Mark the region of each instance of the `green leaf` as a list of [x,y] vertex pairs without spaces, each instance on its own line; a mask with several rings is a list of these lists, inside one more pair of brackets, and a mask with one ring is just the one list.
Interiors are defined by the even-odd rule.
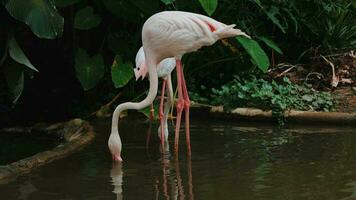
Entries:
[[261,40],[268,46],[274,50],[281,55],[283,55],[283,54],[282,50],[278,47],[276,43],[269,39],[264,37],[257,37]]
[[82,0],[55,0],[55,5],[58,7],[66,7],[77,3]]
[[89,90],[96,86],[97,83],[103,78],[105,69],[105,65],[102,56],[98,54],[91,58],[88,55],[84,49],[78,48],[76,55],[75,62],[76,75],[85,91]]
[[279,19],[276,17],[279,13],[280,15],[279,8],[275,7],[276,6],[271,6],[270,10],[268,11],[266,11],[264,10],[266,14],[269,18],[276,26],[280,28],[280,30],[284,33],[286,33],[285,28],[280,24]]
[[134,75],[133,71],[133,67],[132,63],[124,63],[119,55],[118,54],[115,58],[114,62],[113,62],[111,70],[112,80],[114,84],[115,88],[119,88],[125,86],[133,76]]
[[302,99],[308,102],[311,102],[313,99],[314,98],[310,95],[304,95],[303,94]]
[[162,2],[166,5],[172,4],[175,0],[161,0],[161,2]]
[[6,8],[10,15],[16,19],[25,23],[31,28],[32,32],[40,38],[53,39],[58,37],[62,35],[64,21],[63,17],[59,15],[57,11],[53,0],[8,0],[5,5]]
[[216,9],[218,4],[218,0],[199,0],[199,1],[203,8],[206,13],[210,16],[214,13]]
[[37,72],[39,71],[33,66],[24,53],[18,44],[14,37],[11,37],[8,42],[9,52],[10,55],[12,59],[13,59],[17,62],[24,65],[33,70]]
[[237,39],[237,41],[241,44],[251,57],[258,67],[260,69],[264,72],[266,72],[270,64],[269,60],[265,52],[255,40],[250,39],[243,37],[239,36],[235,38]]
[[17,104],[16,103],[20,97],[23,91],[24,85],[24,70],[23,66],[18,63],[14,62],[11,59],[10,62],[8,64],[4,65],[3,72],[4,70],[5,77],[8,87],[13,99],[12,103],[15,104]]
[[254,2],[261,8],[263,8],[262,3],[261,4],[260,0],[251,0]]
[[77,29],[83,30],[87,30],[93,28],[97,26],[101,23],[101,18],[99,15],[95,15],[93,11],[94,11],[92,7],[88,6],[78,11],[77,12],[75,16],[74,23],[74,27]]

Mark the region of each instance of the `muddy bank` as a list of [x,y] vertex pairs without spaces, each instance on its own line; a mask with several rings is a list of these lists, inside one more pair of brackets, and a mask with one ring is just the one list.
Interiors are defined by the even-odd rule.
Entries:
[[[306,123],[318,125],[352,125],[356,126],[356,113],[338,112],[324,112],[302,111],[291,110],[285,112],[284,115],[288,123],[295,123],[302,124]],[[202,115],[208,115],[212,117],[225,118],[230,118],[239,120],[250,121],[262,121],[271,122],[276,121],[276,117],[272,116],[272,111],[265,111],[260,109],[252,108],[237,108],[230,111],[223,110],[223,106],[213,106],[198,104],[193,104],[191,113],[197,116]]]
[[37,132],[41,134],[51,135],[52,136],[62,140],[62,142],[58,145],[52,149],[46,151],[40,152],[34,155],[9,164],[0,166],[0,183],[5,182],[19,175],[30,171],[31,170],[44,165],[53,161],[64,157],[82,148],[93,140],[95,135],[93,128],[89,123],[83,120],[79,119],[75,119],[70,121],[51,125],[39,124],[33,127],[19,128],[12,128],[2,129],[0,133],[26,133]]

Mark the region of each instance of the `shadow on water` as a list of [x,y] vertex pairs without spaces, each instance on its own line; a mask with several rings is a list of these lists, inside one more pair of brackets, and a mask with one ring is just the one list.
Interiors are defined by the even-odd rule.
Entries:
[[19,160],[36,154],[37,153],[53,148],[62,142],[58,138],[54,138],[50,136],[44,135],[40,133],[13,133],[15,132],[8,133],[4,133],[0,132],[0,165],[6,165]]
[[173,155],[173,129],[170,130],[170,143],[166,145],[164,157],[157,135],[158,123],[151,126],[146,122],[125,120],[120,122],[120,132],[122,136],[124,148],[123,154],[124,164],[113,164],[106,145],[109,132],[110,120],[93,121],[97,134],[95,142],[79,152],[64,159],[57,161],[21,177],[12,182],[0,185],[0,199],[34,199],[38,200],[45,199],[183,199],[278,199],[316,199],[349,200],[356,199],[356,132],[351,128],[292,127],[283,129],[261,124],[237,124],[232,122],[212,121],[200,121],[194,118],[191,122],[191,134],[192,156],[190,160],[186,155],[185,137],[181,137],[180,145],[179,160]]

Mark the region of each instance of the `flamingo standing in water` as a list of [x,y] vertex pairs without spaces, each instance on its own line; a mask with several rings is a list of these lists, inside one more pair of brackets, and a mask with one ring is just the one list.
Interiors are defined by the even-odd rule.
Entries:
[[[161,139],[162,145],[163,148],[165,142],[167,142],[168,138],[168,122],[167,124],[169,109],[173,102],[173,93],[171,77],[171,73],[174,69],[176,65],[175,58],[166,58],[159,63],[157,67],[157,71],[158,77],[163,79],[161,94],[160,102],[159,111],[160,126],[158,130],[158,135]],[[141,77],[144,79],[148,72],[148,68],[146,64],[144,51],[142,46],[137,53],[135,60],[136,66],[134,70],[136,81]],[[163,110],[163,104],[165,89],[167,89],[167,101]],[[151,103],[151,117],[153,114],[153,107]]]
[[179,137],[180,121],[183,109],[185,109],[186,133],[186,139],[188,150],[190,156],[189,114],[189,110],[190,102],[181,65],[181,58],[186,53],[193,52],[204,46],[210,46],[220,39],[241,35],[250,38],[245,33],[238,29],[234,29],[234,25],[227,25],[203,15],[188,12],[176,11],[165,11],[157,13],[152,16],[144,23],[142,31],[142,40],[145,57],[146,62],[150,79],[150,86],[148,94],[146,98],[139,103],[128,102],[118,105],[113,113],[112,124],[112,128],[108,143],[109,148],[111,152],[114,161],[122,161],[121,155],[122,145],[118,130],[118,121],[120,113],[124,110],[131,109],[141,109],[150,105],[153,101],[157,94],[158,86],[158,81],[157,66],[164,58],[174,57],[176,61],[178,88],[177,112],[175,136],[175,149],[177,154]]

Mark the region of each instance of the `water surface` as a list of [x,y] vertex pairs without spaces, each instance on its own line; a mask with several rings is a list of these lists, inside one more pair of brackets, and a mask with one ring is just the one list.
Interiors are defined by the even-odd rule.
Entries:
[[[192,156],[190,160],[186,155],[186,149],[183,131],[180,140],[180,152],[178,160],[171,154],[162,157],[157,136],[157,123],[150,128],[148,123],[141,120],[133,121],[121,121],[120,126],[124,147],[123,158],[125,162],[121,165],[113,165],[106,145],[110,124],[110,119],[93,122],[98,135],[93,143],[81,151],[63,159],[36,170],[9,183],[0,185],[0,199],[29,199],[33,200],[52,199],[64,200],[83,199],[202,199],[206,200],[215,199],[272,199],[315,199],[346,200],[356,199],[356,137],[355,130],[347,127],[337,128],[303,127],[280,129],[276,127],[259,124],[240,124],[231,122],[213,121],[200,121],[195,119],[191,120],[191,138]],[[149,141],[146,140],[150,130],[152,134]],[[174,141],[172,131],[170,141]],[[170,143],[172,152],[173,143]]]

